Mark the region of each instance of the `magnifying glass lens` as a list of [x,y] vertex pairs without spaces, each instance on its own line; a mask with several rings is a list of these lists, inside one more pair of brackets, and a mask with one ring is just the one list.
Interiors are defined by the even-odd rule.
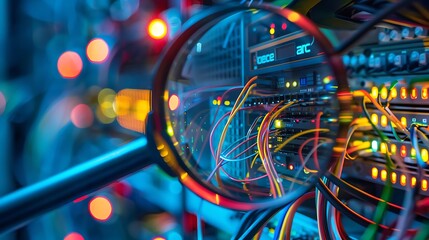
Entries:
[[318,37],[302,27],[309,23],[302,16],[290,11],[280,14],[265,10],[251,10],[239,11],[214,19],[194,33],[180,50],[171,65],[166,85],[164,109],[167,120],[166,131],[181,159],[181,166],[201,184],[222,196],[242,202],[258,202],[270,199],[292,198],[296,197],[311,186],[316,178],[332,163],[333,150],[339,130],[339,120],[338,83],[332,66],[326,53],[328,46],[322,44]]

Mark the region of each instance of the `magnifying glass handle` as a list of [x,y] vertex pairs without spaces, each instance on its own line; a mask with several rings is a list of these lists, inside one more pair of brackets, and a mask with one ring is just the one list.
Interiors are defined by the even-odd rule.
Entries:
[[24,225],[33,218],[41,214],[70,202],[84,195],[92,192],[116,180],[124,177],[154,163],[156,154],[153,150],[156,147],[150,147],[146,137],[142,137],[102,156],[97,157],[49,178],[29,186],[16,191],[0,198],[0,234],[9,231],[16,229]]

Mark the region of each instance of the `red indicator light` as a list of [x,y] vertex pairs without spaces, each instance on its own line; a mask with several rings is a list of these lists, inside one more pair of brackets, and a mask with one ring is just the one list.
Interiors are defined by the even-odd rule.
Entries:
[[154,19],[149,23],[148,28],[148,33],[151,38],[156,39],[160,39],[164,38],[167,34],[167,25],[163,20],[159,19]]
[[406,157],[407,153],[407,149],[405,145],[403,145],[402,144],[400,153],[401,157]]
[[287,28],[287,24],[285,23],[283,23],[281,27],[283,29],[281,30],[286,30]]

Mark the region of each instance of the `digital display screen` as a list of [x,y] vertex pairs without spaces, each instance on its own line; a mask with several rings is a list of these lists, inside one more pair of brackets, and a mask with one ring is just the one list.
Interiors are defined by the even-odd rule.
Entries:
[[[279,40],[279,44],[271,43],[266,47],[261,46],[259,47],[255,47],[253,51],[250,49],[251,64],[250,69],[255,70],[262,69],[267,67],[278,66],[285,64],[296,64],[307,59],[315,57],[319,55],[320,51],[317,46],[313,45],[314,40],[310,38],[306,35],[302,35],[302,33],[297,33],[303,36],[295,37],[291,36],[291,38]],[[319,60],[313,59],[311,64],[313,64]],[[303,80],[305,83],[301,85],[306,85],[305,80]],[[308,65],[311,62],[307,61]]]
[[276,60],[287,59],[285,58],[295,57],[296,55],[296,48],[295,43],[289,43],[285,45],[277,48],[276,51]]

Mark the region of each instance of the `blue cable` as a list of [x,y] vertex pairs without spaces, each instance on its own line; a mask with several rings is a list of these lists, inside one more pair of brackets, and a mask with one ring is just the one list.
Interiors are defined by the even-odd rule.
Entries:
[[416,133],[416,131],[414,131],[418,128],[416,126],[412,126],[410,129],[410,138],[412,142],[412,146],[414,147],[416,151],[416,155],[417,163],[423,168],[427,167],[427,165],[422,159],[420,151],[420,147],[419,147],[417,138]]
[[280,236],[279,236],[281,229],[281,225],[282,227],[285,218],[293,202],[290,203],[286,206],[281,214],[283,215],[281,216],[277,225],[275,229],[273,240],[274,238],[274,240],[279,239]]

